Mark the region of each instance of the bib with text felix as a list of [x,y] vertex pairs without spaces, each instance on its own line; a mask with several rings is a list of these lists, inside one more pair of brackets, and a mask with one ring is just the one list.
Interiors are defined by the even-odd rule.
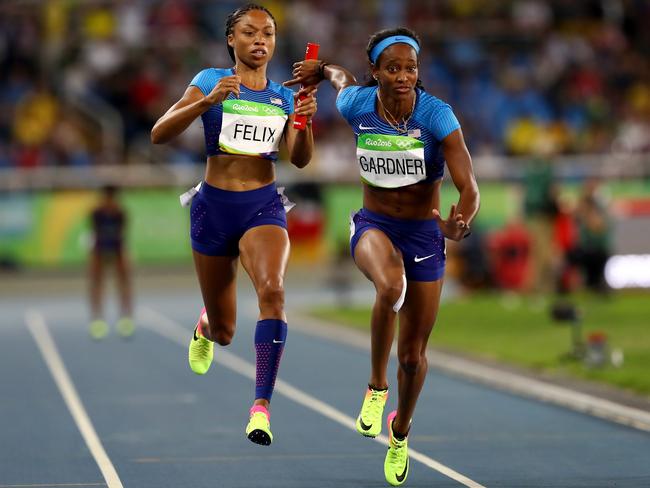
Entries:
[[221,151],[232,154],[261,155],[277,152],[279,145],[288,116],[280,107],[257,102],[236,99],[234,100],[225,100],[222,104],[223,110],[221,131],[219,137],[219,147]]

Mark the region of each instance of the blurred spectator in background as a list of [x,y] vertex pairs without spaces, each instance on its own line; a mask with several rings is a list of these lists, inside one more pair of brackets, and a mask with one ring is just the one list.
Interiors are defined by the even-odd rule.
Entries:
[[578,267],[582,273],[585,286],[591,291],[606,292],[607,288],[604,275],[605,266],[611,254],[611,228],[607,201],[600,191],[600,183],[594,179],[590,179],[585,182],[576,211],[576,220],[578,231],[578,237],[576,245],[569,255],[570,262]]
[[521,291],[525,290],[529,282],[531,262],[531,238],[524,223],[515,219],[507,223],[504,228],[492,233],[488,242],[488,249],[490,250],[492,277],[494,284],[499,288],[503,290]]
[[558,261],[559,263],[558,272],[556,278],[556,291],[561,295],[567,294],[575,288],[576,282],[575,266],[571,263],[571,256],[576,246],[577,240],[577,224],[575,218],[575,201],[565,195],[560,195],[557,200],[557,213],[554,222],[554,240],[557,246],[559,255]]
[[[530,238],[530,263],[528,289],[532,293],[543,295],[551,293],[554,288],[556,272],[558,261],[558,252],[555,240],[554,229],[554,222],[557,214],[556,189],[553,171],[550,161],[546,155],[540,155],[540,157],[530,161],[526,168],[524,180],[524,213],[526,225]],[[548,154],[550,149],[539,147]]]
[[108,335],[109,327],[104,315],[103,304],[103,288],[106,271],[109,267],[115,271],[120,303],[120,318],[117,323],[117,331],[121,336],[126,338],[131,336],[135,329],[132,317],[132,306],[131,273],[125,247],[125,234],[127,223],[127,215],[117,198],[117,188],[113,186],[106,186],[102,191],[101,199],[91,213],[91,222],[93,239],[89,260],[89,278],[90,300],[92,319],[89,332],[94,339],[99,340]]
[[[493,284],[493,277],[490,276],[490,268],[489,257],[486,251],[486,237],[480,226],[475,224],[472,230],[472,235],[458,243],[457,255],[461,258],[462,263],[458,272],[458,277],[460,284],[468,289],[475,289],[488,287]],[[452,246],[448,245],[448,258]]]

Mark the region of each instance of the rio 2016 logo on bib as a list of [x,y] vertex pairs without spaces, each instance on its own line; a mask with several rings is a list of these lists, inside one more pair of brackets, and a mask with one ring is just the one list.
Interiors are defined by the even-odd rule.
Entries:
[[404,136],[368,134],[361,134],[357,141],[357,158],[359,165],[362,179],[370,185],[388,188],[396,188],[414,184],[427,178],[424,155],[424,143],[416,138]]
[[288,116],[281,107],[255,102],[236,99],[223,101],[222,125],[219,140],[219,147],[221,151],[233,154],[260,155],[268,155],[278,151],[280,141]]

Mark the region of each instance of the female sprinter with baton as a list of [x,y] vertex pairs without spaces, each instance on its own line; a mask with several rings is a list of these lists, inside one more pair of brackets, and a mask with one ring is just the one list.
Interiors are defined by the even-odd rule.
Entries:
[[[387,364],[395,329],[395,318],[399,313],[397,410],[387,416],[389,446],[384,465],[385,478],[392,485],[402,485],[408,474],[407,441],[413,413],[427,373],[426,345],[438,311],[445,265],[445,238],[459,240],[469,234],[469,226],[479,209],[479,193],[460,126],[450,106],[426,92],[418,78],[420,42],[411,30],[400,28],[378,32],[371,37],[367,49],[371,78],[365,86],[359,86],[352,74],[342,67],[320,61],[305,61],[294,64],[294,78],[284,85],[315,85],[326,78],[338,92],[337,107],[354,131],[357,143],[357,159],[363,184],[363,207],[351,219],[351,252],[357,266],[376,288],[376,298],[371,317],[371,369],[370,380],[356,425],[362,436],[374,437],[380,434],[384,407],[388,396]],[[440,217],[440,192],[445,161],[454,184],[459,192],[458,204],[452,205],[447,220]]]
[[[270,428],[269,405],[287,333],[283,282],[289,251],[284,197],[276,189],[274,166],[281,138],[285,139],[291,162],[300,169],[310,162],[313,149],[311,118],[316,111],[315,87],[303,88],[297,95],[308,96],[294,105],[294,92],[266,78],[267,66],[274,53],[276,24],[272,14],[262,6],[249,4],[230,13],[226,22],[227,47],[235,66],[227,69],[209,68],[197,74],[181,98],[156,123],[151,132],[152,143],[165,143],[184,131],[198,115],[202,118],[208,155],[204,182],[184,196],[191,201],[191,240],[195,265],[205,307],[201,312],[189,346],[189,365],[196,374],[205,374],[212,363],[214,342],[224,347],[232,341],[236,325],[236,275],[238,255],[257,292],[260,313],[255,332],[256,366],[256,389],[245,434],[254,444],[269,445],[273,438]],[[307,127],[302,132],[293,128],[295,114],[307,116]]]

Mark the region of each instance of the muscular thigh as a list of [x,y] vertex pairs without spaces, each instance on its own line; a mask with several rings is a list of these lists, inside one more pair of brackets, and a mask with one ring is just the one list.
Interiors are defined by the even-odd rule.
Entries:
[[423,349],[433,328],[438,312],[443,279],[431,282],[409,281],[407,285],[407,290],[404,304],[399,313],[399,329],[398,342],[400,346],[414,344]]
[[261,225],[247,230],[241,239],[239,244],[240,256],[243,267],[248,273],[256,289],[267,280],[283,280],[287,265],[290,247],[287,231],[283,227],[276,225]]
[[193,256],[204,302],[208,310],[216,310],[220,318],[226,322],[234,324],[236,316],[236,280],[237,260],[237,256],[211,256],[202,254],[193,250]]
[[358,241],[354,249],[354,259],[357,266],[367,278],[375,283],[382,279],[399,280],[404,273],[404,266],[401,253],[392,243],[388,237],[380,230],[376,229],[370,229],[365,231]]

